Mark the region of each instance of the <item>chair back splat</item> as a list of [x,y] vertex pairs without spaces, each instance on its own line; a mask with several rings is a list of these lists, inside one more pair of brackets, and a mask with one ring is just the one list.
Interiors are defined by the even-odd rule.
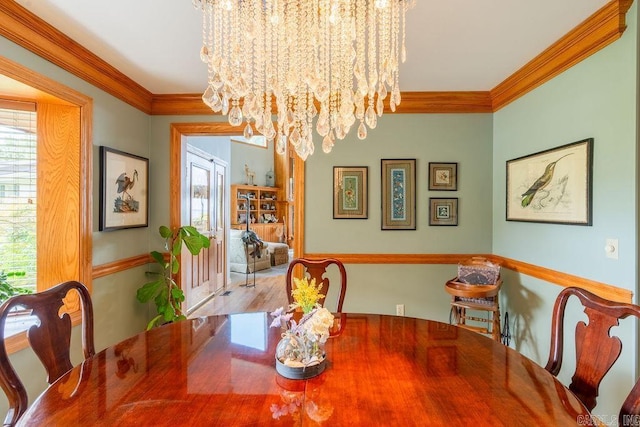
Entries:
[[[70,316],[66,309],[82,308],[82,346],[85,360],[95,354],[93,327],[93,308],[89,292],[84,285],[76,281],[68,281],[36,294],[14,296],[3,303],[0,307],[0,383],[9,401],[9,409],[3,425],[14,425],[26,410],[28,405],[28,396],[24,385],[18,376],[9,359],[5,342],[5,324],[11,310],[16,307],[25,310],[38,318],[38,322],[30,327],[27,333],[29,343],[47,371],[47,382],[51,384],[72,368],[70,357],[70,347],[72,324]],[[78,291],[69,293],[72,290]]]
[[341,313],[347,286],[347,277],[345,268],[341,261],[331,258],[328,259],[314,260],[303,258],[297,258],[290,263],[287,271],[286,280],[286,290],[289,303],[293,303],[293,298],[291,292],[293,283],[293,270],[298,265],[302,265],[305,269],[305,274],[309,276],[309,280],[315,279],[317,283],[321,283],[321,293],[326,296],[319,301],[320,305],[324,306],[324,302],[328,293],[330,283],[328,278],[324,277],[327,268],[331,265],[336,265],[339,271],[341,283],[336,311]]
[[[552,316],[551,342],[549,358],[545,369],[555,376],[560,372],[563,359],[563,347],[564,315],[567,302],[571,296],[577,297],[582,305],[588,318],[588,324],[581,321],[576,324],[575,336],[576,344],[576,367],[569,388],[583,403],[590,412],[595,407],[601,381],[619,357],[622,349],[622,342],[618,337],[610,336],[610,329],[619,324],[619,319],[635,316],[640,319],[640,307],[634,304],[622,303],[607,300],[581,288],[569,287],[561,291],[555,302]],[[640,383],[637,381],[623,404],[620,413],[621,426],[624,420],[637,419],[640,414]]]

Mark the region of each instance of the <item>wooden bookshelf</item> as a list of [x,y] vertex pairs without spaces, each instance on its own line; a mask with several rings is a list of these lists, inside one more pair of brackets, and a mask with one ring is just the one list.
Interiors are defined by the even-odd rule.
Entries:
[[[283,225],[280,213],[281,205],[278,201],[281,192],[279,188],[275,187],[270,187],[246,185],[235,184],[231,186],[231,218],[232,228],[237,229],[245,229],[249,220],[249,228],[254,231],[263,241],[278,242],[278,228],[282,229]],[[269,222],[268,218],[273,215],[279,222]]]

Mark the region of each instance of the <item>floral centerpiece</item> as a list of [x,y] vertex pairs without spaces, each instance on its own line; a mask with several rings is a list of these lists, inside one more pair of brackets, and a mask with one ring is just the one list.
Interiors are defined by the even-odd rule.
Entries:
[[[301,279],[294,278],[295,287],[292,291],[293,302],[285,313],[283,306],[271,314],[274,318],[271,327],[280,327],[284,329],[281,340],[276,349],[276,367],[279,373],[288,378],[308,378],[319,374],[324,370],[325,360],[324,345],[329,337],[329,330],[333,324],[334,317],[327,309],[320,306],[319,300],[326,295],[321,294],[321,284],[316,284],[315,278],[309,281],[306,277]],[[296,312],[301,312],[302,316],[297,322],[294,316]]]

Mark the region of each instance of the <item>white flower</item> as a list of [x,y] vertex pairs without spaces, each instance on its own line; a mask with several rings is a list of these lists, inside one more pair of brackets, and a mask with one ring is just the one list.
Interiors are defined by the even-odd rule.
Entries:
[[318,341],[321,343],[325,343],[329,336],[329,328],[333,325],[334,317],[326,308],[321,308],[316,310],[312,316],[302,325],[307,339],[313,342]]

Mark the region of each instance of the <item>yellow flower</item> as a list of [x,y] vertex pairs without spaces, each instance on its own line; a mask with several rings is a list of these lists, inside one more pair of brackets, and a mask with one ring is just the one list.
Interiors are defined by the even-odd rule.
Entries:
[[305,314],[310,312],[316,305],[321,298],[325,297],[325,295],[320,293],[322,283],[316,284],[315,279],[311,279],[310,284],[306,277],[302,278],[303,279],[293,278],[295,287],[291,292],[294,302],[290,308],[295,308],[300,307]]

